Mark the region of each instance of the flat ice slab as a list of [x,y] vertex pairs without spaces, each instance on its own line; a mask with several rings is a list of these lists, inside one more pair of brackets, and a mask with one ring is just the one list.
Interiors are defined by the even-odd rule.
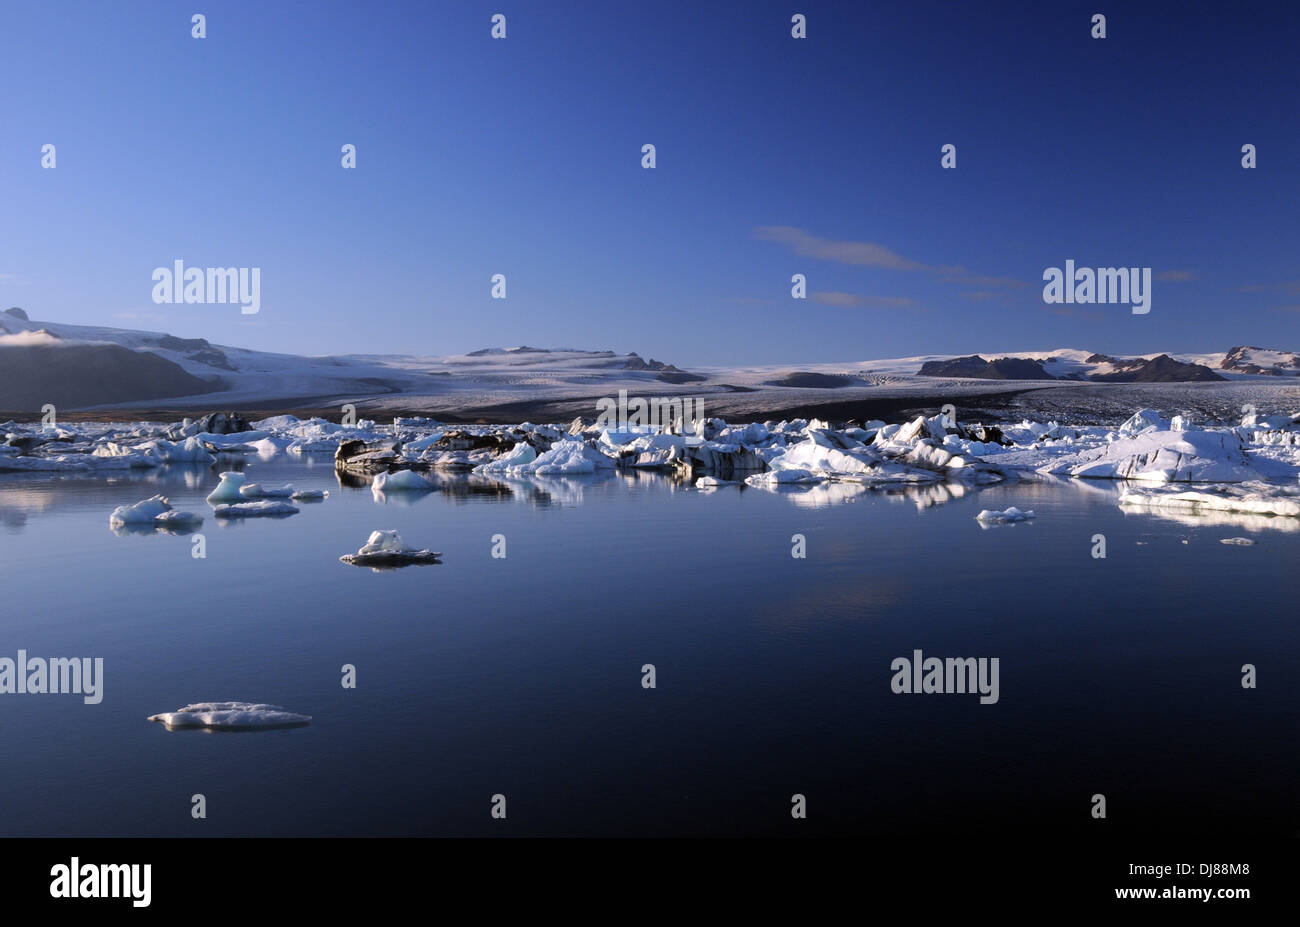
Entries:
[[306,725],[313,719],[309,716],[290,712],[279,706],[259,703],[239,702],[202,702],[187,705],[176,711],[150,715],[148,721],[164,723],[169,729],[182,728],[244,729],[291,727]]
[[979,522],[999,523],[1010,523],[1019,522],[1035,518],[1035,514],[1032,510],[1022,511],[1013,506],[1003,511],[983,510],[975,517]]
[[1117,502],[1122,506],[1167,509],[1195,513],[1217,511],[1269,516],[1300,517],[1300,492],[1291,488],[1258,483],[1226,486],[1196,490],[1180,491],[1170,488],[1128,489],[1121,494]]
[[248,502],[215,506],[214,513],[218,518],[232,518],[282,516],[297,514],[300,510],[295,506],[285,502],[269,500],[255,502]]

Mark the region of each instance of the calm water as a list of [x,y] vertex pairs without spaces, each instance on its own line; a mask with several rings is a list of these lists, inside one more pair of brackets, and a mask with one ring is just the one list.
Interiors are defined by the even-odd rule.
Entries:
[[[367,488],[341,488],[328,461],[249,463],[249,480],[331,490],[329,499],[287,519],[221,524],[202,500],[218,480],[207,467],[117,479],[0,478],[0,656],[103,656],[104,702],[91,706],[75,695],[0,695],[0,832],[19,835],[616,834],[892,833],[966,835],[1090,827],[1089,796],[1104,792],[1116,830],[1298,831],[1296,726],[1300,653],[1292,579],[1300,556],[1300,533],[1176,522],[1119,510],[1112,486],[1020,483],[921,508],[924,497],[865,492],[854,500],[730,488],[706,494],[645,474],[508,482],[449,476],[436,493],[379,504]],[[928,656],[999,657],[1000,702],[981,706],[976,696],[893,695],[890,662],[918,647]],[[144,718],[197,700],[268,701],[315,717],[308,728],[249,733],[170,732]],[[178,508],[205,513],[206,560],[191,557],[191,538],[161,534],[118,537],[107,527],[110,510],[160,491]],[[377,528],[398,528],[408,543],[444,551],[444,564],[380,573],[339,563]],[[1037,510],[1035,523],[981,530],[973,515],[1010,505]],[[809,820],[790,819],[790,795],[808,796]],[[191,794],[207,796],[208,820],[190,819]],[[1257,664],[1259,689],[1241,689],[1240,667]],[[507,795],[508,820],[490,819],[492,794]],[[807,536],[807,559],[790,557],[792,534]],[[342,664],[357,666],[358,688],[341,688]],[[657,666],[657,689],[640,687],[644,663]],[[506,535],[507,559],[490,558],[494,534]],[[1107,536],[1108,558],[1090,556],[1095,533]],[[1220,537],[1256,537],[1255,547],[1222,546]]]

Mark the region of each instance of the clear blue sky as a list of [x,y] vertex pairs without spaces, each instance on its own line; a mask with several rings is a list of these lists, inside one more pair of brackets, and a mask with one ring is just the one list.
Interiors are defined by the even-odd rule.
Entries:
[[[832,361],[927,353],[1081,347],[1110,353],[1225,350],[1238,342],[1300,350],[1300,12],[1293,4],[865,3],[578,3],[532,0],[485,3],[89,2],[7,0],[0,8],[0,193],[4,206],[0,306],[21,305],[35,318],[160,330],[241,346],[305,353],[386,352],[448,353],[520,344],[630,350],[680,364]],[[1082,266],[1147,265],[1158,275],[1149,316],[1134,316],[1126,306],[1046,306],[1041,273],[1069,258]],[[151,271],[179,259],[193,266],[260,266],[263,310],[246,318],[234,305],[153,305]],[[792,301],[789,279],[802,271],[815,298]],[[790,38],[790,13],[807,13],[809,39]],[[1089,38],[1093,12],[1108,13],[1108,38]],[[489,38],[491,13],[507,15],[508,39]],[[939,168],[941,144],[957,144],[957,170]],[[508,299],[489,299],[492,274],[507,274]],[[207,39],[190,38],[192,12],[207,14]],[[339,167],[344,142],[358,146],[357,170]],[[1240,168],[1242,144],[1257,145],[1259,168]],[[657,169],[640,168],[640,146],[657,145]],[[57,145],[57,169],[39,167],[43,144]]]

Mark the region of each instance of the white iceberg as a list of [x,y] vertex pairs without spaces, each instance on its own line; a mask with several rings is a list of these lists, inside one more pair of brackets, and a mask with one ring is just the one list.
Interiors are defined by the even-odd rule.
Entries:
[[318,501],[327,498],[329,494],[328,491],[319,489],[306,489],[302,490],[296,490],[292,493],[291,498],[296,501]]
[[1227,545],[1248,546],[1253,546],[1256,542],[1251,539],[1243,537],[1234,537],[1230,538],[1225,538],[1220,540],[1220,543]]
[[1122,437],[1133,437],[1154,430],[1169,430],[1172,424],[1163,418],[1154,409],[1143,409],[1136,412],[1118,428],[1118,432]]
[[436,487],[432,482],[420,474],[412,470],[402,470],[393,472],[381,472],[376,474],[371,485],[372,493],[378,496],[386,492],[422,492],[433,491]]
[[521,441],[499,457],[475,468],[475,472],[505,472],[526,467],[537,459],[536,451],[527,441]]
[[1151,429],[1135,437],[1120,439],[1108,445],[1083,452],[1074,459],[1065,458],[1051,468],[1050,472],[1066,472],[1076,477],[1096,479],[1120,479],[1156,482],[1239,482],[1256,480],[1262,475],[1248,461],[1240,438],[1233,432],[1175,432]]
[[1031,510],[1022,511],[1013,506],[1001,511],[983,510],[976,516],[977,520],[983,523],[1013,523],[1020,522],[1035,518],[1035,513]]
[[311,716],[290,712],[279,706],[259,703],[239,702],[203,702],[187,705],[177,711],[150,715],[148,721],[164,723],[169,729],[182,728],[239,729],[290,727],[306,725],[312,720]]
[[220,483],[205,499],[210,503],[237,502],[243,499],[241,488],[244,484],[246,478],[244,474],[239,472],[229,471],[220,473]]
[[131,505],[118,506],[110,515],[110,526],[136,525],[163,525],[172,527],[202,523],[202,517],[192,513],[175,511],[164,496],[158,495]]
[[1192,513],[1216,511],[1268,516],[1300,517],[1300,491],[1258,483],[1252,483],[1236,486],[1217,487],[1210,489],[1181,491],[1173,488],[1127,489],[1121,493],[1117,503],[1122,506],[1167,509]]
[[391,568],[403,566],[438,563],[441,553],[423,549],[406,548],[398,532],[390,529],[373,531],[365,545],[354,554],[343,555],[339,558],[342,562],[352,565],[379,568]]

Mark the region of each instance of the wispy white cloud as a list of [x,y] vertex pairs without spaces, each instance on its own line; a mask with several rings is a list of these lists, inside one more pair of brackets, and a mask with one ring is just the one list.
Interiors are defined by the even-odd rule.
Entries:
[[942,282],[981,287],[1024,288],[1030,286],[1027,282],[1008,277],[974,275],[961,266],[932,265],[905,257],[884,245],[868,242],[826,239],[812,234],[803,229],[787,226],[760,226],[755,229],[755,238],[785,245],[801,256],[849,265],[913,272],[924,272],[935,276]]
[[823,304],[835,306],[852,306],[882,308],[904,308],[914,305],[915,301],[910,298],[902,297],[864,296],[848,292],[834,291],[816,291],[809,293],[809,299]]

